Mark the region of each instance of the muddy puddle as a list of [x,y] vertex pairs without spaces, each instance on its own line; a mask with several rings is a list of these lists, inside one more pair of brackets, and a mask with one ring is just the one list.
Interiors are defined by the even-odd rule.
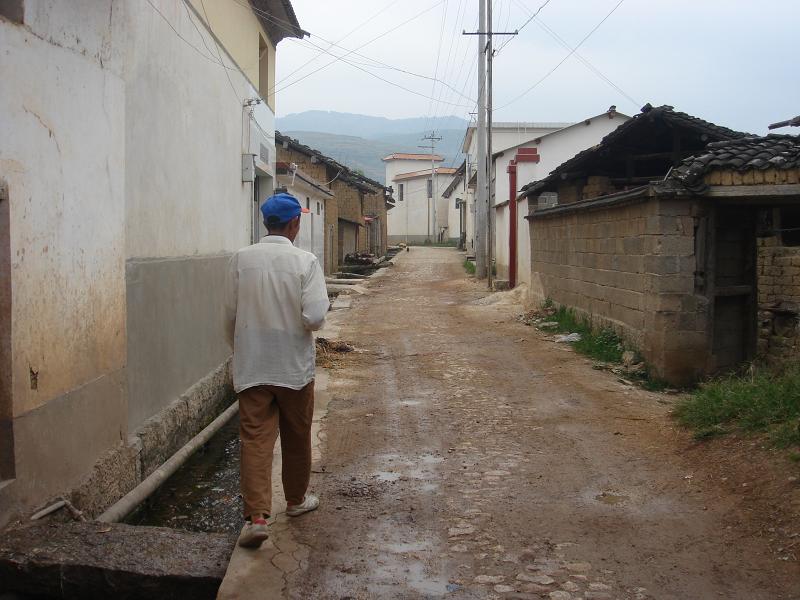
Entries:
[[237,415],[227,424],[200,450],[196,453],[139,508],[125,521],[130,524],[139,525],[161,526],[200,532],[228,532],[238,534],[241,528],[243,506],[239,491],[239,444],[238,433],[239,421]]

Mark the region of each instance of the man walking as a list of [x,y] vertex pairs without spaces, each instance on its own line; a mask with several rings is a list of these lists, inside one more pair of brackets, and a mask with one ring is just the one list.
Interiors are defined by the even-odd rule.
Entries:
[[268,198],[261,208],[268,234],[260,242],[237,251],[230,260],[225,287],[225,323],[227,336],[233,348],[233,383],[239,399],[241,454],[241,484],[246,524],[238,543],[244,547],[259,547],[268,536],[267,521],[271,513],[273,448],[279,431],[282,455],[282,480],[287,503],[287,515],[294,517],[316,509],[320,500],[308,492],[311,464],[311,430],[314,402],[315,347],[312,331],[322,328],[329,305],[323,273],[315,255],[292,246],[300,228],[301,213],[308,213],[290,193],[279,193]]

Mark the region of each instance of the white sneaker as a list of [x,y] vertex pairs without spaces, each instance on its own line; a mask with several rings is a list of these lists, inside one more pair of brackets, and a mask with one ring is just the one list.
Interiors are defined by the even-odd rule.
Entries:
[[301,504],[290,507],[287,507],[286,514],[291,517],[295,517],[317,509],[320,503],[319,498],[315,495],[310,493],[305,495],[304,500]]
[[248,521],[245,525],[240,535],[238,542],[239,546],[246,548],[258,548],[269,537],[268,530],[268,525],[266,520],[262,518],[257,518],[252,521]]

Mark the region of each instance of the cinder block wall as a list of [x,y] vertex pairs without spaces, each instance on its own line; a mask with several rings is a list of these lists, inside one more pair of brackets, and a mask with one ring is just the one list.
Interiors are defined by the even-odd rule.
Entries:
[[636,203],[591,210],[584,209],[532,219],[530,226],[532,267],[531,301],[539,304],[549,297],[557,304],[574,308],[579,314],[591,318],[595,325],[610,327],[640,351],[657,375],[674,383],[684,383],[696,377],[705,365],[707,349],[707,303],[704,296],[695,293],[695,264],[693,203],[686,200],[645,199]]

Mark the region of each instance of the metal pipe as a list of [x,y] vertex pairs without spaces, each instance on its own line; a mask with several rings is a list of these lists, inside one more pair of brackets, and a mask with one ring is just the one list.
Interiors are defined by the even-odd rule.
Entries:
[[101,522],[112,523],[121,521],[147,499],[154,492],[190,458],[198,448],[208,442],[238,411],[238,401],[236,401],[222,413],[210,424],[194,437],[138,485],[100,515],[97,520]]

